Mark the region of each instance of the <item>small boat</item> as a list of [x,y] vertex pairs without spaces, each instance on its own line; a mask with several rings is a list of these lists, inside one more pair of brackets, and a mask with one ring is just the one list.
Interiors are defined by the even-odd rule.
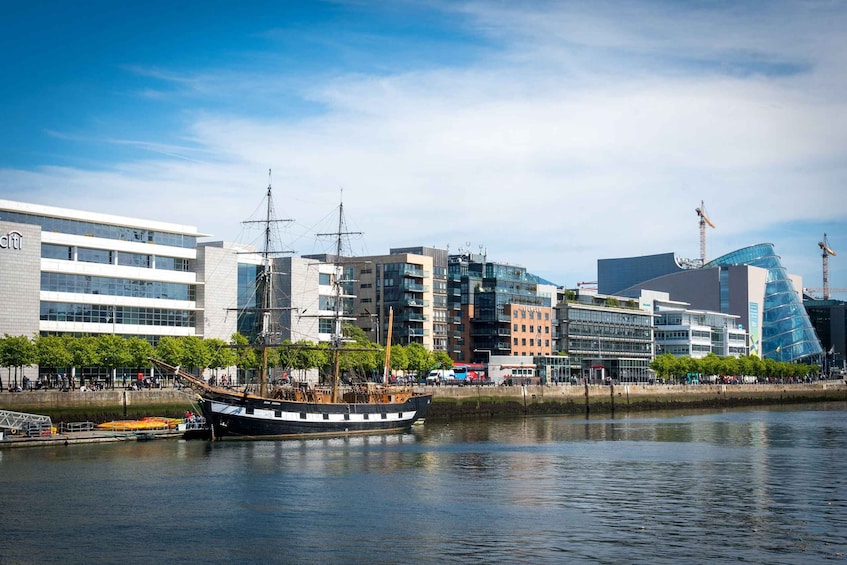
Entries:
[[[173,375],[198,393],[200,406],[212,433],[212,439],[290,437],[363,434],[407,430],[427,413],[432,403],[432,393],[415,392],[410,386],[397,386],[388,384],[391,335],[391,310],[382,383],[371,382],[341,387],[339,376],[339,357],[342,353],[342,298],[341,281],[335,280],[334,284],[336,295],[332,352],[334,370],[328,385],[313,386],[306,383],[268,388],[267,367],[267,346],[262,339],[256,347],[262,348],[262,363],[258,394],[245,389],[241,392],[212,385],[203,379],[157,359],[150,359],[162,371]],[[262,335],[268,335],[268,314],[274,310],[270,303],[272,281],[269,258],[271,230],[267,228],[262,273],[263,303],[261,307]],[[343,232],[343,203],[339,208],[336,258],[341,258],[341,236]],[[274,220],[270,218],[271,187],[269,182],[267,194],[268,202],[268,225]]]
[[163,430],[176,428],[179,423],[184,421],[180,418],[150,417],[146,417],[139,420],[121,420],[105,422],[97,425],[97,429],[108,431],[118,431],[131,432],[147,430]]

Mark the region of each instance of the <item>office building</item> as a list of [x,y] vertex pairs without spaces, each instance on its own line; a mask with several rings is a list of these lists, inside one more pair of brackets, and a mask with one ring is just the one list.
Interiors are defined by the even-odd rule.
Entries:
[[667,254],[618,259],[602,259],[598,261],[598,290],[628,297],[638,297],[641,290],[654,290],[667,292],[671,299],[688,303],[694,310],[704,310],[737,316],[739,324],[748,330],[750,339],[750,354],[779,361],[817,363],[821,361],[822,349],[801,300],[802,278],[789,274],[771,244],[759,244],[732,252],[700,266],[694,262],[675,260],[672,254]]

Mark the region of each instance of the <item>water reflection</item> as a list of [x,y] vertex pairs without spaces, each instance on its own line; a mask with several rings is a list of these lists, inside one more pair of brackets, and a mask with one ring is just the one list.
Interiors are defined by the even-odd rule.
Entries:
[[[398,563],[413,560],[428,563],[510,562],[671,563],[712,560],[792,563],[843,556],[847,549],[847,411],[844,406],[821,406],[810,409],[648,414],[615,418],[548,417],[426,425],[402,434],[310,440],[212,443],[172,441],[0,451],[0,487],[5,495],[0,510],[6,541],[0,562],[46,563],[277,562],[318,563]],[[63,525],[44,537],[40,528],[44,515]],[[98,542],[80,544],[81,537]]]

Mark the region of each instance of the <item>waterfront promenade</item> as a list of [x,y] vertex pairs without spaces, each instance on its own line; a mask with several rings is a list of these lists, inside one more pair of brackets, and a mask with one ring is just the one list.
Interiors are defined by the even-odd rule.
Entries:
[[[438,386],[416,387],[434,393],[434,402],[429,418],[520,413],[530,414],[547,413],[577,413],[587,409],[599,412],[694,407],[746,406],[773,404],[830,401],[847,401],[847,386],[843,380],[828,380],[808,383],[795,383],[716,385],[701,384],[685,385],[650,384],[582,385],[565,384],[530,386]],[[188,389],[163,388],[146,390],[106,390],[89,392],[48,390],[0,393],[0,409],[51,415],[54,420],[74,421],[74,413],[93,417],[102,415],[103,420],[150,415],[163,415],[162,410],[178,416],[189,410],[197,410],[196,395]]]

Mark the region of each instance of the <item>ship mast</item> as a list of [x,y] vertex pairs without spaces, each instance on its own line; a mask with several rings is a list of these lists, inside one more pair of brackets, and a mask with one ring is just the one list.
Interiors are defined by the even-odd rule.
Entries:
[[383,379],[383,383],[386,384],[389,382],[390,368],[390,357],[392,337],[393,321],[393,307],[389,307],[389,316],[388,329],[386,343],[385,358]]
[[343,287],[343,267],[341,263],[343,247],[342,237],[346,235],[361,235],[361,232],[345,232],[343,197],[339,206],[338,225],[337,231],[332,234],[316,234],[320,236],[335,236],[336,244],[334,261],[335,265],[334,282],[335,301],[334,308],[334,331],[332,339],[333,363],[331,402],[338,403],[338,395],[340,375],[340,351],[343,339]]
[[272,296],[273,277],[271,273],[270,258],[271,226],[271,219],[273,211],[272,200],[271,170],[269,168],[269,179],[267,191],[267,200],[265,234],[262,258],[263,287],[262,304],[262,328],[261,332],[262,340],[262,358],[259,395],[263,397],[267,395],[268,375],[268,347],[270,339],[270,311]]
[[[342,281],[337,278],[335,286],[336,297],[335,298],[333,348],[333,353],[334,357],[333,362],[332,401],[335,404],[338,400],[338,393],[340,369],[340,350],[342,343],[342,323],[341,316],[343,312],[342,307]],[[339,210],[338,227],[336,240],[335,267],[335,277],[341,277],[340,270],[344,268],[339,266],[342,249],[343,211],[343,199],[339,206]]]
[[271,261],[271,254],[284,253],[293,253],[293,251],[276,251],[271,248],[272,238],[272,224],[279,222],[289,222],[294,221],[289,219],[275,219],[272,195],[271,169],[269,169],[268,177],[266,215],[265,220],[247,221],[243,224],[258,223],[264,224],[264,239],[262,253],[262,269],[258,282],[262,292],[260,304],[256,310],[261,316],[261,330],[258,337],[258,344],[261,348],[262,358],[260,373],[259,396],[266,396],[268,381],[268,349],[271,344],[273,334],[271,330],[271,313],[276,310],[287,309],[291,308],[273,308],[273,277]]

